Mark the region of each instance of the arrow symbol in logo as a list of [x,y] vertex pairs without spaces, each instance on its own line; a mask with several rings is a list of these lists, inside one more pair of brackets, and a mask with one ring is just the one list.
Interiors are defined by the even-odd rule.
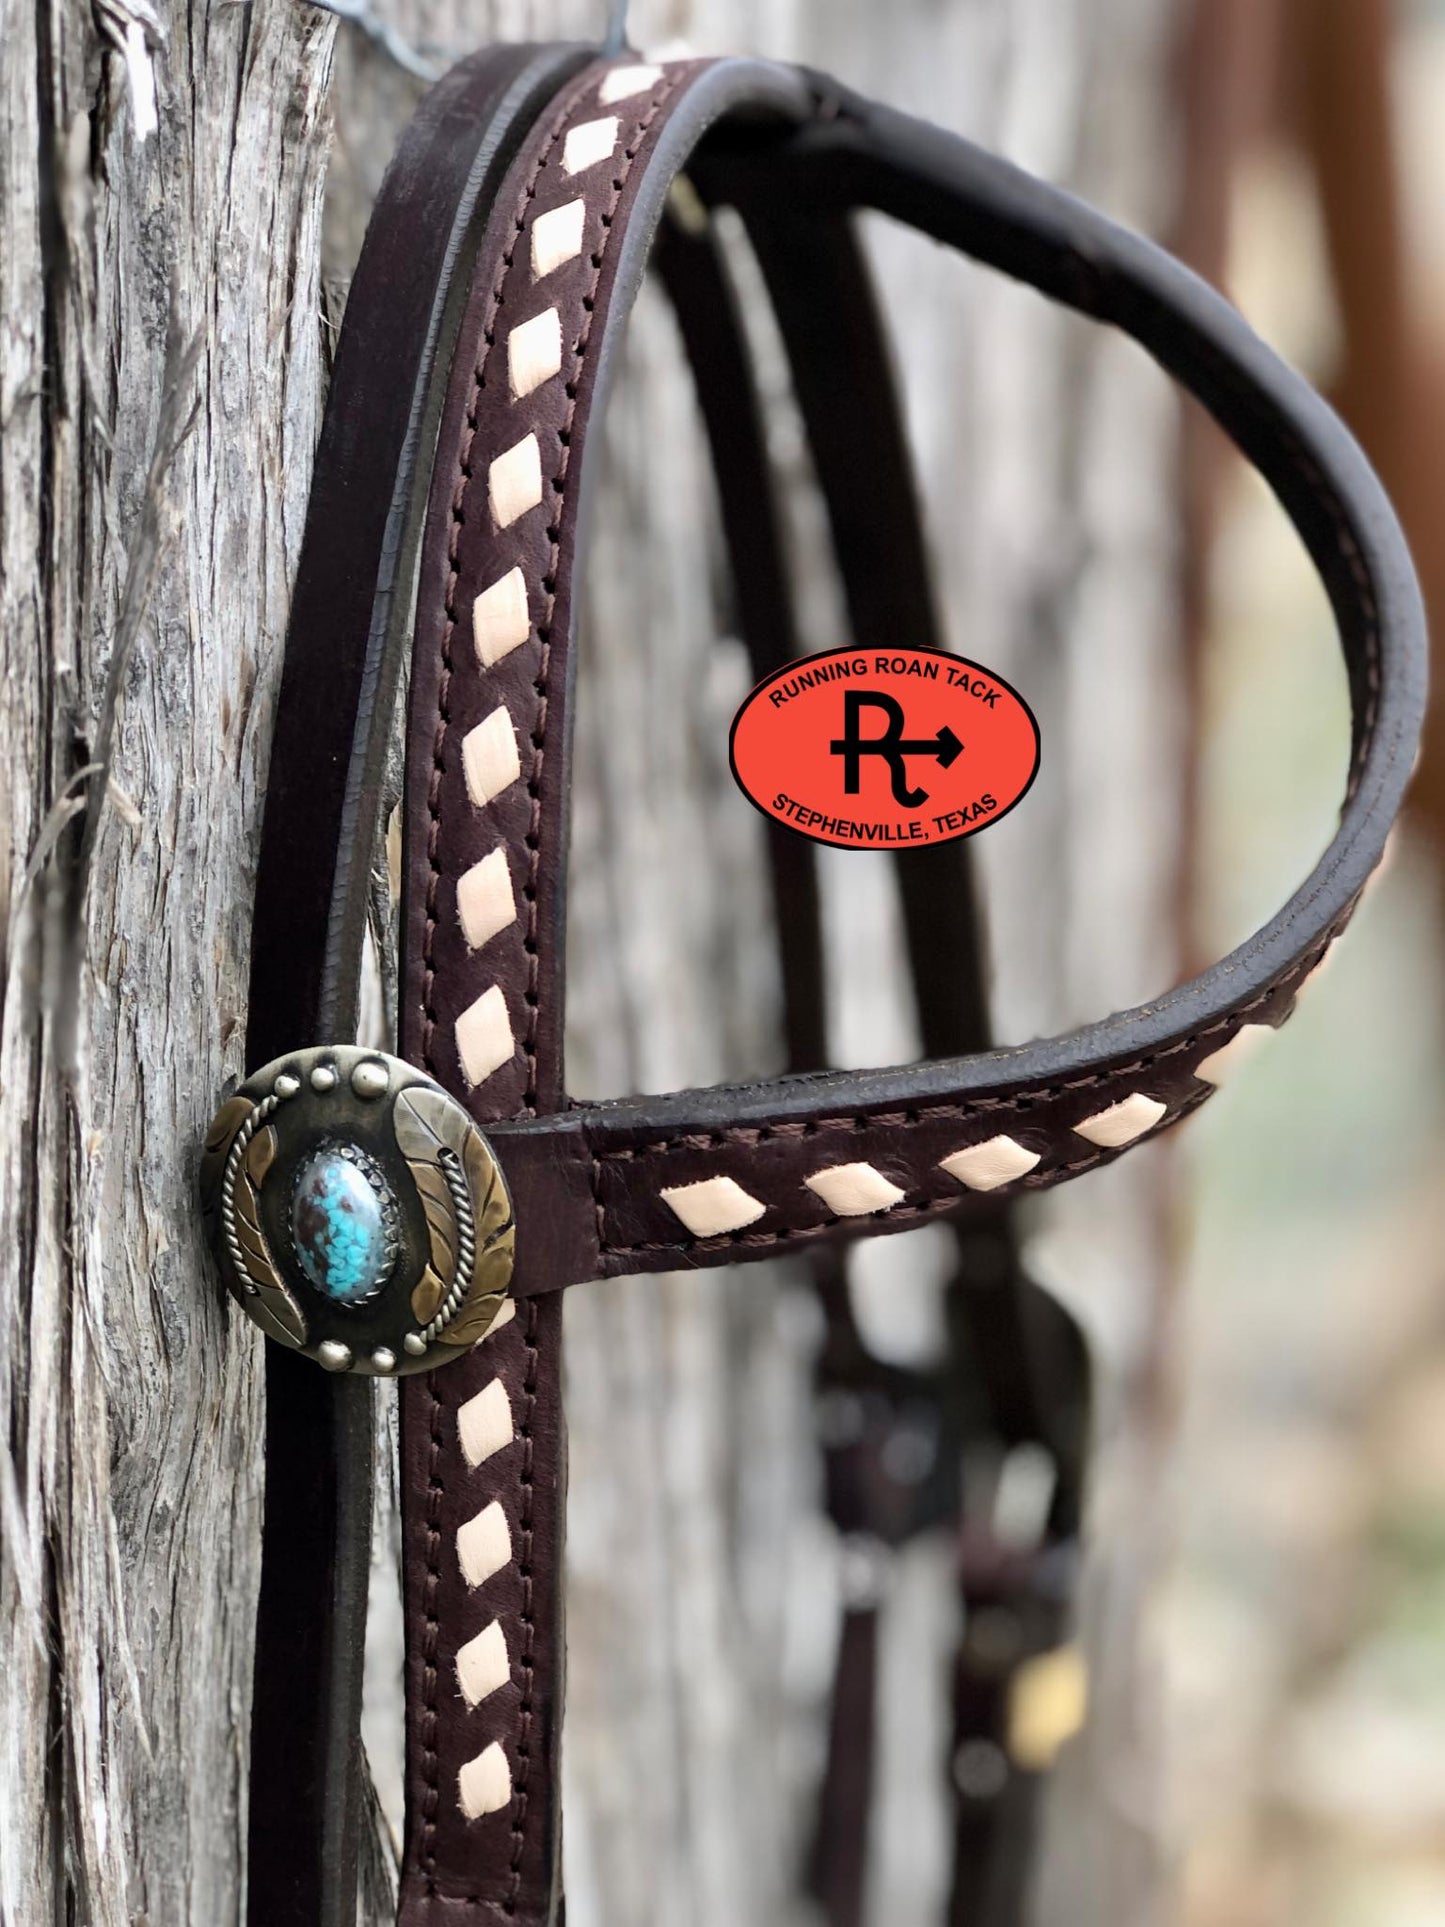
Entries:
[[910,754],[932,756],[943,769],[947,769],[965,746],[946,723],[938,731],[935,737],[931,739],[900,741],[896,747],[903,756]]
[[[844,694],[844,735],[830,744],[830,753],[844,758],[844,794],[859,794],[861,782],[861,758],[866,755],[882,756],[888,761],[892,796],[902,807],[915,809],[928,799],[928,791],[909,787],[904,758],[911,755],[933,758],[946,771],[965,747],[946,723],[933,738],[905,739],[902,733],[906,723],[902,706],[893,698],[884,694],[851,690]],[[865,706],[881,712],[887,719],[883,735],[865,739],[861,732],[861,715]]]

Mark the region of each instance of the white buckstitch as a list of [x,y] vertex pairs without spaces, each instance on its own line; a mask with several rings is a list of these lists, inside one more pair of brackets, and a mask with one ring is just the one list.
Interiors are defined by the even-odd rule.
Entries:
[[510,1681],[510,1661],[504,1629],[499,1621],[494,1620],[458,1650],[455,1659],[455,1670],[459,1688],[468,1705],[474,1707]]
[[513,1441],[514,1432],[512,1409],[505,1388],[500,1379],[494,1379],[459,1407],[457,1413],[458,1437],[468,1464],[474,1469]]
[[507,348],[510,391],[514,400],[523,399],[559,373],[561,365],[562,343],[561,319],[555,306],[512,328],[509,334]]
[[458,1776],[458,1798],[463,1813],[469,1819],[476,1819],[509,1808],[512,1796],[512,1780],[505,1754],[499,1743],[493,1741],[477,1757],[463,1765]]
[[904,1199],[905,1193],[867,1161],[825,1168],[804,1180],[805,1184],[836,1216],[866,1216],[890,1208]]
[[505,850],[498,848],[464,872],[457,882],[457,910],[464,937],[470,949],[477,950],[517,919],[516,904]]
[[940,1161],[940,1168],[970,1189],[983,1192],[995,1189],[1027,1174],[1040,1163],[1040,1154],[1029,1151],[1010,1136],[1001,1134],[976,1145],[964,1148]]
[[499,1502],[493,1501],[459,1528],[456,1541],[459,1564],[467,1585],[474,1590],[512,1562],[512,1546],[510,1532],[504,1510]]
[[565,136],[561,169],[568,177],[584,172],[610,158],[616,147],[619,124],[617,116],[605,116],[572,127]]
[[681,1186],[662,1189],[660,1196],[687,1230],[697,1237],[711,1237],[741,1229],[763,1217],[767,1207],[749,1194],[730,1177],[718,1177]]
[[493,985],[461,1013],[456,1022],[455,1035],[460,1062],[469,1087],[475,1089],[513,1058],[516,1046],[504,995],[499,986]]
[[649,90],[662,78],[662,70],[655,65],[638,63],[615,67],[604,76],[597,90],[598,104],[609,106]]
[[582,250],[585,213],[585,201],[577,198],[539,215],[533,220],[531,232],[531,268],[534,279],[542,279],[578,255]]
[[478,659],[484,668],[490,668],[527,640],[530,633],[530,620],[525,577],[521,566],[513,568],[476,596],[473,603],[473,637]]
[[1166,1104],[1135,1091],[1117,1103],[1091,1115],[1073,1127],[1076,1134],[1103,1148],[1119,1148],[1134,1142],[1157,1124],[1165,1116]]
[[478,808],[484,807],[520,778],[521,766],[514,725],[507,709],[501,705],[466,734],[462,746],[464,778],[471,802]]
[[523,515],[540,504],[542,499],[542,481],[539,443],[535,434],[528,434],[513,446],[492,460],[489,469],[489,499],[492,515],[498,529],[508,528]]

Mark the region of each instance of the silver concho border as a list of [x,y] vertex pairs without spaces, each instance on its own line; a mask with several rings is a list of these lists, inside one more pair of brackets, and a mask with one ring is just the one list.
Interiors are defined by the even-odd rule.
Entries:
[[[436,1367],[484,1337],[500,1309],[510,1281],[515,1230],[505,1180],[484,1137],[461,1106],[425,1075],[396,1057],[352,1046],[321,1046],[272,1061],[222,1103],[207,1135],[201,1168],[202,1208],[225,1282],[256,1323],[274,1340],[307,1353],[328,1370],[390,1376]],[[276,1253],[265,1228],[259,1199],[272,1167],[301,1128],[314,1132],[325,1126],[315,1141],[350,1157],[393,1198],[386,1222],[390,1263],[376,1290],[348,1303],[329,1300],[308,1278],[294,1249]],[[383,1299],[396,1302],[396,1315],[379,1330],[373,1315],[365,1343],[348,1323]],[[418,1209],[409,1213],[397,1207],[409,1179]]]

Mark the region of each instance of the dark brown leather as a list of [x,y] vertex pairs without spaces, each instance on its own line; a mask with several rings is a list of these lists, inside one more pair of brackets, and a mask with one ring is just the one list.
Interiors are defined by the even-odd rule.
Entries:
[[[418,595],[408,766],[433,777],[409,783],[404,853],[409,901],[426,906],[408,933],[402,1039],[404,1051],[468,1101],[479,1121],[546,1115],[560,1107],[567,744],[574,582],[586,437],[609,354],[611,313],[632,301],[671,168],[645,171],[686,103],[689,147],[707,121],[739,98],[805,106],[797,81],[741,63],[680,63],[644,92],[606,109],[595,100],[602,64],[563,90],[517,158],[494,232],[479,255],[447,411]],[[405,1589],[408,1620],[408,1833],[401,1917],[408,1927],[446,1918],[549,1920],[555,1908],[558,1831],[556,1721],[562,1663],[560,1573],[563,1437],[558,1391],[560,1330],[555,1303],[521,1306],[516,1320],[438,1380],[403,1387]],[[484,673],[472,648],[466,616],[477,593],[519,564],[527,575],[534,636]],[[474,955],[456,919],[456,879],[496,848],[507,852],[519,918]],[[481,811],[467,797],[460,747],[465,734],[503,704],[521,745],[523,778]],[[470,1093],[457,1058],[453,1032],[459,1014],[492,984],[503,989],[517,1047],[512,1060]],[[561,315],[562,371],[520,403],[508,391],[504,343],[509,328],[554,305]],[[494,1379],[505,1389],[519,1437],[476,1469],[461,1464],[451,1409]],[[539,440],[544,503],[501,530],[488,509],[488,463],[530,433]],[[473,1594],[461,1576],[455,1549],[458,1529],[489,1503],[501,1505],[517,1559]],[[469,1709],[455,1691],[456,1648],[495,1620],[512,1657],[512,1684]],[[585,205],[583,249],[536,286],[530,267],[530,224],[538,215],[580,197]],[[467,1820],[456,1797],[460,1769],[495,1740],[505,1748],[515,1794],[507,1810]],[[619,125],[612,162],[568,178],[561,164],[568,129],[615,112]],[[638,214],[639,185],[650,177],[651,202]]]
[[[560,1300],[528,1304],[465,1365],[406,1382],[403,1388],[404,1597],[407,1632],[407,1833],[399,1919],[407,1927],[464,1919],[549,1921],[560,1897],[560,1818],[558,1764],[563,1676],[562,1563],[565,1445],[560,1396]],[[456,1409],[486,1381],[505,1386],[514,1416],[516,1438],[480,1468],[468,1468],[458,1446]],[[464,1581],[455,1551],[457,1529],[488,1503],[500,1503],[506,1515],[514,1558],[475,1592]],[[510,1683],[469,1709],[458,1693],[454,1663],[459,1647],[493,1620],[503,1626],[512,1663]],[[457,1797],[460,1768],[495,1740],[506,1749],[513,1793],[507,1808],[474,1821],[464,1817]]]
[[[1244,1023],[1279,1026],[1292,1011],[1295,993],[1353,912],[1353,899],[1301,956],[1244,1003],[1175,1033],[1174,1014],[1205,1002],[1205,993],[1174,992],[1132,1018],[1139,1037],[1134,1047],[1102,1063],[1093,1055],[1095,1032],[1111,1037],[1130,1027],[1115,1020],[1052,1043],[888,1071],[794,1077],[758,1086],[578,1107],[539,1127],[511,1124],[490,1134],[523,1222],[540,1228],[518,1247],[513,1292],[522,1297],[599,1276],[735,1262],[830,1239],[906,1229],[934,1218],[989,1214],[998,1196],[970,1194],[941,1169],[941,1160],[1002,1133],[1039,1155],[1040,1164],[1012,1188],[1029,1192],[1079,1175],[1123,1154],[1079,1139],[1072,1127],[1137,1091],[1166,1106],[1160,1129],[1192,1113],[1212,1092],[1193,1072],[1198,1062],[1223,1047]],[[768,1208],[757,1225],[718,1237],[695,1237],[671,1213],[662,1190],[727,1176]],[[905,1193],[902,1203],[867,1220],[839,1220],[805,1184],[807,1177],[832,1164],[868,1162]]]
[[[358,264],[338,347],[293,599],[270,762],[254,910],[247,1058],[251,1070],[296,1045],[353,1034],[371,855],[379,828],[382,776],[403,646],[409,639],[407,592],[457,315],[454,307],[513,142],[544,98],[584,56],[577,49],[503,47],[462,63],[426,97],[385,177]],[[370,1381],[330,1378],[275,1345],[267,1348],[267,1480],[251,1738],[248,1915],[253,1927],[348,1927],[355,1914],[363,1762],[358,1732],[370,1545],[373,1419]]]

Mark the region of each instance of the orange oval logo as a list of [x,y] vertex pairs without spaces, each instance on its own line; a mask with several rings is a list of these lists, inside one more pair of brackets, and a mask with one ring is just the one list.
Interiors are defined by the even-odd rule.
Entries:
[[923,846],[974,834],[1000,819],[1023,798],[1038,771],[1040,735],[1031,709],[1010,685],[977,663],[938,651],[899,647],[886,651],[832,650],[796,660],[758,684],[738,710],[729,739],[733,776],[749,800],[767,816],[820,843],[850,848]]

